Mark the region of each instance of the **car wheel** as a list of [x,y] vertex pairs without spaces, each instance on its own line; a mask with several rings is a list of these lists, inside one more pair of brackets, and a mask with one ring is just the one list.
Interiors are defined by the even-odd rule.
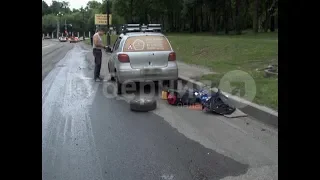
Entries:
[[168,89],[173,89],[177,90],[178,88],[178,80],[166,80],[163,82],[163,86],[166,87],[170,88]]
[[155,99],[151,97],[147,97],[135,96],[133,100],[130,101],[130,109],[133,111],[142,112],[146,112],[151,111],[157,108],[157,104]]
[[109,62],[108,64],[108,69],[111,79],[111,81],[115,81],[115,79],[113,73],[112,71],[111,73]]
[[168,90],[166,89],[171,89],[169,88],[170,82],[169,80],[163,80],[162,84],[162,88]]
[[116,86],[117,84],[116,90],[118,95],[122,94],[122,85],[119,81],[118,78],[114,78],[116,79]]
[[178,89],[178,80],[174,80],[173,83],[173,89]]

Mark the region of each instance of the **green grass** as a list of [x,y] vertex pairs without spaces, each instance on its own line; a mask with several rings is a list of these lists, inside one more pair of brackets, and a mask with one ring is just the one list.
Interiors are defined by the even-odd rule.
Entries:
[[[116,35],[111,35],[110,38],[111,38],[110,41],[111,45],[113,45],[117,37]],[[107,45],[105,44],[107,44],[107,39],[105,34],[104,36],[103,34],[102,39],[103,44]],[[91,45],[90,38],[87,38],[85,41],[86,44]]]
[[[187,33],[173,34],[166,34],[177,54],[177,59],[186,63],[205,66],[220,74],[216,75],[206,75],[202,77],[202,80],[211,80],[217,86],[224,74],[233,70],[240,70],[249,73],[254,80],[256,85],[256,95],[253,101],[258,104],[264,105],[277,110],[278,108],[278,79],[273,77],[269,78],[265,78],[263,72],[257,72],[256,69],[264,68],[271,64],[278,64],[278,33],[264,33],[254,34],[249,32],[243,35],[216,35],[214,36],[209,33],[203,33],[191,34]],[[237,87],[241,88],[238,83]]]

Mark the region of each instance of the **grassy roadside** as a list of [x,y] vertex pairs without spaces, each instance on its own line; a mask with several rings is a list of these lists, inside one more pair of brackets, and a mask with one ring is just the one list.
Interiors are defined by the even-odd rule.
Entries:
[[[202,80],[209,80],[213,82],[212,84],[218,86],[221,78],[228,72],[235,70],[240,70],[246,72],[252,76],[256,84],[256,95],[253,101],[258,104],[267,106],[274,109],[278,109],[278,79],[273,77],[269,78],[265,78],[263,72],[256,71],[257,67],[259,69],[264,68],[271,64],[278,64],[278,33],[261,33],[256,35],[251,33],[238,36],[234,35],[221,35],[213,36],[209,34],[166,34],[177,54],[177,59],[186,63],[205,66],[211,69],[215,72],[220,73],[217,75],[207,75],[202,77]],[[239,84],[234,86],[241,88]]]

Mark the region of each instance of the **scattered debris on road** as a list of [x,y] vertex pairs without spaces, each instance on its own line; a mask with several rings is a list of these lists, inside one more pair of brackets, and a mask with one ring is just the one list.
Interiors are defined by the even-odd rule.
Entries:
[[162,99],[167,100],[168,104],[178,106],[185,106],[189,109],[196,110],[201,110],[205,112],[212,112],[218,114],[223,115],[230,118],[248,116],[241,111],[237,109],[231,104],[226,96],[221,93],[220,89],[216,92],[209,92],[205,90],[189,89],[181,90],[169,89],[162,91]]

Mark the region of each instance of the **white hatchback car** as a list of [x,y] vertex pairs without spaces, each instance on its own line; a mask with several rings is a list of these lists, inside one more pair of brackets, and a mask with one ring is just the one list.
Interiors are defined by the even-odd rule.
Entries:
[[122,90],[122,86],[128,82],[143,82],[148,81],[161,82],[166,85],[168,85],[172,88],[177,89],[178,71],[178,67],[176,61],[176,54],[168,40],[161,32],[155,32],[155,30],[160,28],[151,28],[152,25],[148,25],[144,30],[140,27],[131,27],[127,25],[124,32],[116,40],[112,49],[107,47],[107,52],[111,53],[108,63],[108,69],[112,79],[116,81],[117,87],[117,93],[121,94]]
[[66,42],[67,41],[67,37],[59,37],[59,41],[62,42]]

